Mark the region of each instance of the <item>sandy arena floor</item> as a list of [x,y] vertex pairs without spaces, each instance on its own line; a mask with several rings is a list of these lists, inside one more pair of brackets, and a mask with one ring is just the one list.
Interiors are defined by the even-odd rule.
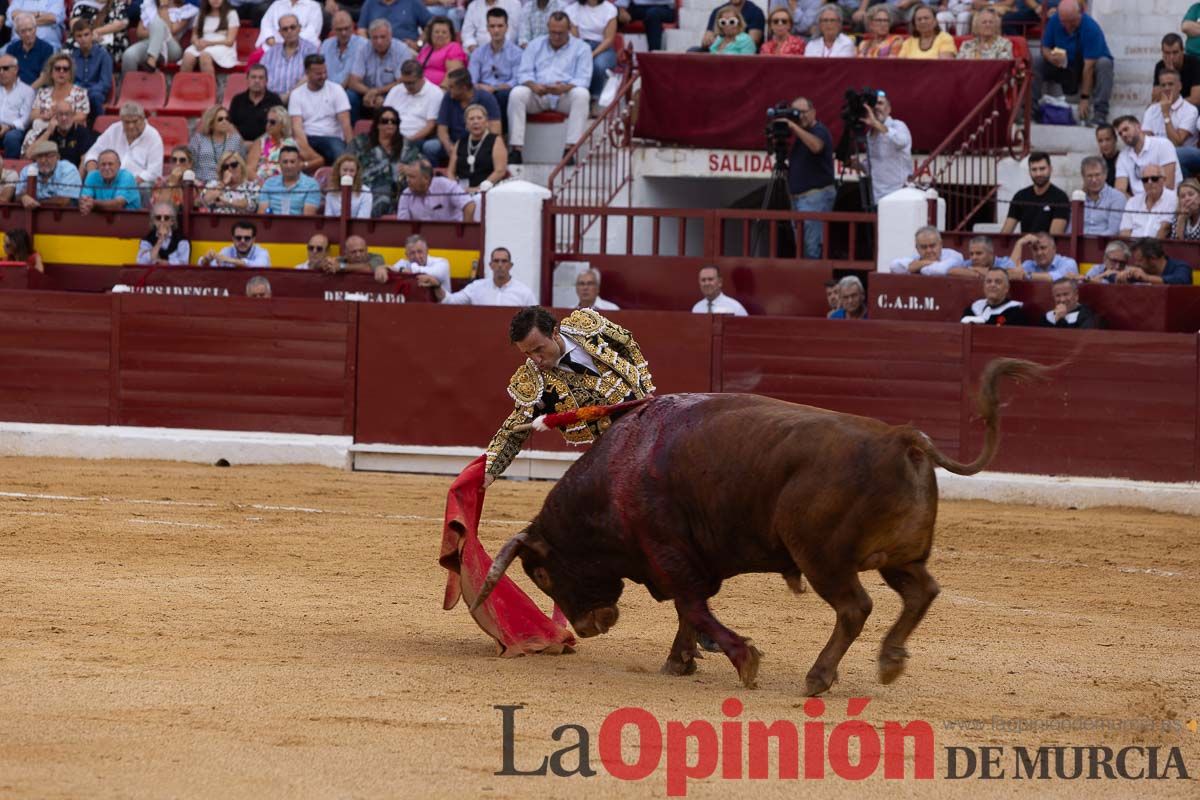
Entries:
[[[722,722],[721,701],[735,695],[746,704],[742,719],[803,721],[802,679],[830,632],[834,613],[813,593],[793,597],[778,576],[744,576],[728,584],[714,605],[725,623],[753,639],[766,653],[758,691],[743,690],[726,659],[710,655],[689,679],[658,675],[675,629],[673,609],[655,604],[640,586],[627,587],[620,624],[605,637],[584,641],[575,655],[501,659],[464,609],[440,611],[444,572],[435,564],[447,479],[343,472],[318,468],[212,467],[167,463],[0,458],[0,797],[80,797],[314,798],[649,797],[666,793],[665,767],[637,784],[614,779],[599,764],[597,736],[604,717],[621,706],[644,706],[662,720]],[[1185,725],[1200,716],[1200,520],[1121,509],[1059,511],[978,503],[943,503],[932,569],[944,591],[912,639],[908,673],[890,687],[875,681],[875,652],[900,603],[874,572],[863,577],[876,607],[827,699],[829,728],[845,719],[848,696],[872,698],[862,717],[881,730],[884,720],[928,720],[937,738],[935,781],[760,781],[711,779],[689,783],[689,797],[905,796],[1198,796],[1200,736]],[[946,746],[1128,745],[1179,746],[1192,780],[1120,781],[945,780]],[[501,777],[501,716],[493,705],[526,703],[517,718],[516,760],[525,769],[562,746],[549,735],[559,725],[576,722],[590,731],[593,778]],[[491,552],[535,512],[550,484],[504,482],[492,490],[482,532]],[[1169,731],[1003,731],[992,719],[1078,720],[1168,719]],[[949,727],[953,720],[982,720],[975,731]],[[522,586],[549,605],[515,569]]]

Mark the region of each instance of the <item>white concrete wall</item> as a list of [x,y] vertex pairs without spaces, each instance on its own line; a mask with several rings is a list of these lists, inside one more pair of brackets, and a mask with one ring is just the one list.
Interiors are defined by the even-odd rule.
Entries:
[[506,247],[511,251],[513,262],[513,276],[531,287],[540,303],[540,279],[542,252],[542,204],[551,197],[548,189],[522,180],[509,180],[501,183],[488,192],[485,213],[487,217],[483,258],[487,260],[495,247]]

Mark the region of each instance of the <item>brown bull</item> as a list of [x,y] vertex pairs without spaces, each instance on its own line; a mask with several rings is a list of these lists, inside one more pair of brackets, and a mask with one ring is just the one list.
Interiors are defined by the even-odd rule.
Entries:
[[996,454],[998,436],[997,382],[1004,376],[1020,379],[1041,377],[1045,369],[1029,362],[998,358],[985,368],[978,405],[987,427],[983,452],[969,465],[947,458],[918,429],[757,396],[733,394],[688,394],[660,396],[621,419],[559,481],[530,525],[501,548],[476,604],[481,603],[517,554],[530,578],[562,608],[580,637],[604,633],[616,623],[624,578],[643,584],[657,600],[674,600],[680,625],[663,671],[677,676],[695,672],[697,630],[712,638],[731,660],[745,685],[755,686],[760,651],[715,619],[707,604],[726,578],[745,573],[779,573],[798,591],[803,575],[837,614],[835,629],[807,676],[806,690],[811,696],[829,689],[842,656],[860,632],[873,604],[857,573],[876,569],[903,600],[903,611],[884,639],[879,657],[879,681],[888,684],[902,674],[908,654],[904,644],[940,590],[925,566],[931,550],[938,503],[935,465],[966,476],[982,470]]

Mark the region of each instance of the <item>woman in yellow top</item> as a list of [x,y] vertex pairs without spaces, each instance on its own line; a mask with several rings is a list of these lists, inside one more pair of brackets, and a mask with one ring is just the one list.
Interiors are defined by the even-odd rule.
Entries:
[[955,59],[957,50],[952,35],[940,30],[935,13],[928,5],[920,5],[912,17],[915,34],[903,43],[899,52],[899,58],[932,59]]

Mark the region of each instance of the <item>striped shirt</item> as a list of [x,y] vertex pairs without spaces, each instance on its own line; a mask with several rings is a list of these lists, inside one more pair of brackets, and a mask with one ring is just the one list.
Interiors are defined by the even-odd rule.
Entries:
[[269,48],[261,61],[268,71],[267,89],[282,96],[292,91],[304,76],[303,62],[306,56],[318,53],[318,47],[305,39],[300,39],[296,50],[290,58],[285,54],[285,45],[280,43]]

